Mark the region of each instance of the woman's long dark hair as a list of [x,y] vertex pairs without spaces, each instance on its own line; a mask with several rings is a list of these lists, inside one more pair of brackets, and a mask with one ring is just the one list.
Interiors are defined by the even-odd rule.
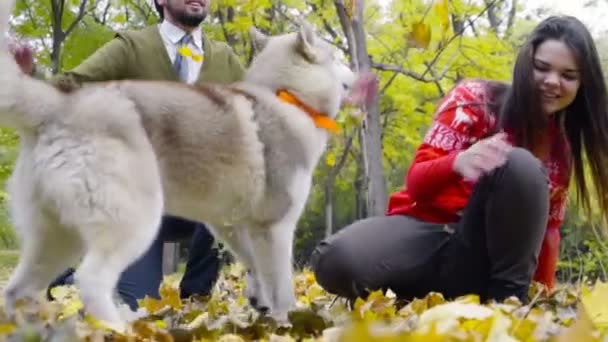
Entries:
[[572,153],[572,160],[577,196],[587,214],[591,214],[589,191],[585,176],[584,165],[586,160],[594,185],[599,207],[604,219],[608,222],[608,107],[607,92],[599,57],[593,40],[587,28],[576,18],[569,16],[553,16],[540,23],[534,30],[518,54],[514,68],[512,84],[505,96],[499,115],[499,126],[513,132],[518,145],[526,148],[534,153],[542,150],[543,141],[538,133],[546,129],[550,117],[543,112],[539,90],[534,80],[534,64],[533,60],[536,49],[541,43],[549,39],[559,40],[568,46],[575,55],[580,69],[580,87],[574,101],[560,113],[556,113],[555,119],[562,121]]

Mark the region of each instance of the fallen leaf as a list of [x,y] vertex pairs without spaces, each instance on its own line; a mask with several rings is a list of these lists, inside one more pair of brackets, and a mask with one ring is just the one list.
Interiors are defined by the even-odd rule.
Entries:
[[592,323],[597,327],[601,329],[608,329],[608,283],[597,282],[592,290],[590,290],[585,286],[582,287],[582,292],[581,299],[584,309]]

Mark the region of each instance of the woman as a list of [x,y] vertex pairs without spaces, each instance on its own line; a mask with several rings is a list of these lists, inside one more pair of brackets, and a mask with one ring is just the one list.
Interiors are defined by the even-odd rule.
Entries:
[[372,290],[389,288],[401,298],[421,297],[432,291],[440,292],[449,298],[472,293],[478,294],[484,300],[502,300],[513,295],[526,303],[530,282],[535,279],[550,288],[554,286],[560,239],[559,228],[563,221],[570,178],[574,177],[578,197],[585,209],[589,210],[590,189],[583,175],[583,151],[587,160],[601,211],[608,214],[608,138],[608,124],[606,88],[598,55],[591,36],[583,24],[573,17],[550,17],[538,25],[518,54],[511,86],[492,81],[466,80],[455,86],[440,103],[433,122],[416,154],[405,180],[405,188],[391,196],[386,217],[369,218],[352,224],[318,245],[310,260],[319,284],[329,292],[353,299]]

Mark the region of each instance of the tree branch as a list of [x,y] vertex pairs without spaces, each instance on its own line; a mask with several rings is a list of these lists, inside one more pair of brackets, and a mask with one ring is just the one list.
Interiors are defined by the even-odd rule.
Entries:
[[484,0],[485,4],[487,5],[487,9],[488,19],[491,27],[497,35],[499,32],[500,21],[498,18],[496,14],[497,9],[494,2],[490,3],[488,0]]
[[[35,29],[38,30],[39,27],[32,10],[31,6],[27,0],[22,0],[24,5],[30,21]],[[41,43],[45,50],[49,51],[49,48],[45,41],[44,37],[40,37],[40,39]]]
[[511,34],[515,19],[517,11],[517,0],[512,0],[512,4],[510,9],[509,14],[507,25],[506,35],[510,35]]
[[328,179],[332,179],[332,183],[334,181],[345,164],[351,149],[355,134],[356,130],[352,130],[354,131],[346,137],[345,145],[342,153],[338,161],[332,169],[330,170]]
[[382,88],[379,92],[379,94],[384,94],[384,93],[393,82],[399,74],[398,72],[394,72],[391,76],[387,82]]
[[[141,5],[141,1],[129,0],[128,0],[128,4],[129,4],[133,7],[142,15],[143,19],[147,22],[149,18],[150,14],[152,10],[151,6],[148,2],[144,2],[145,6],[145,7]],[[108,6],[110,6],[110,3],[108,3]],[[106,11],[107,13],[107,9],[106,7]]]
[[[339,44],[332,40],[328,39],[322,35],[319,34],[319,37],[324,41],[332,45],[346,54],[349,52],[347,48]],[[324,27],[333,38],[339,37],[339,36],[331,27],[323,17],[320,18],[323,20]],[[285,19],[291,24],[295,25],[299,25],[299,23],[288,15],[289,14],[282,12],[284,11],[277,11],[281,17]],[[328,29],[329,28],[332,32],[333,30],[333,35]]]
[[463,34],[467,27],[471,25],[481,17],[482,17],[487,10],[492,6],[500,0],[493,0],[487,4],[485,8],[473,19],[467,22],[467,24],[463,25],[462,29],[454,34],[446,43],[447,44],[442,45],[438,52],[433,59],[427,66],[426,71],[420,76],[424,78],[429,71],[430,73],[430,68],[435,64],[443,52],[455,39]]
[[81,0],[78,13],[76,18],[74,20],[69,26],[67,30],[65,31],[64,36],[65,37],[66,37],[74,30],[77,25],[83,18],[85,14],[86,5],[88,0]]
[[424,76],[402,67],[401,66],[391,65],[380,63],[372,62],[372,67],[375,69],[385,71],[389,71],[401,74],[422,82],[427,83],[431,83],[436,82],[442,79],[446,75],[449,70],[448,66],[440,73],[431,78],[425,78]]
[[347,42],[347,47],[348,54],[351,59],[351,67],[355,67],[358,69],[357,63],[357,59],[356,44],[354,34],[352,27],[349,23],[347,12],[343,0],[334,0],[334,2],[340,23],[345,35]]

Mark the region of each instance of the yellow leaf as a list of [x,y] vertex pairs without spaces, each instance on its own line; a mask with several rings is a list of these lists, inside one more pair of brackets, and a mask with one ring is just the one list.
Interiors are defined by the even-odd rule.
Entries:
[[247,300],[244,296],[240,295],[238,297],[236,302],[238,306],[242,307],[246,305],[247,305],[248,301]]
[[84,306],[80,299],[78,298],[72,298],[72,299],[66,302],[63,307],[61,311],[61,315],[64,319],[65,318],[72,316],[78,313]]
[[224,335],[218,339],[218,342],[238,342],[245,341],[241,336],[234,334],[228,334]]
[[51,294],[53,298],[57,301],[62,301],[70,296],[71,292],[75,291],[73,290],[67,286],[56,286],[51,289]]
[[203,56],[198,54],[196,54],[187,46],[183,46],[178,49],[178,53],[187,58],[190,58],[197,62],[201,62],[203,60]]
[[435,11],[436,14],[440,21],[441,26],[444,32],[449,28],[450,21],[449,14],[448,4],[448,0],[437,0],[434,7]]
[[158,320],[154,321],[155,326],[159,327],[157,328],[166,329],[167,327],[167,325],[165,321],[161,320]]
[[137,301],[139,302],[139,306],[145,308],[148,313],[153,314],[163,309],[164,309],[165,305],[162,300],[159,300],[145,295],[144,299]]
[[519,341],[510,335],[510,328],[513,322],[510,318],[503,314],[500,310],[496,310],[492,319],[492,324],[489,332],[487,337],[489,341],[514,342]]
[[478,295],[467,295],[455,299],[455,301],[462,303],[475,304],[480,304],[480,299]]
[[306,284],[310,286],[316,283],[316,279],[315,274],[309,269],[305,269],[304,272],[306,283]]
[[186,46],[182,46],[182,47],[178,49],[178,51],[182,56],[187,57],[191,57],[193,54],[192,50],[188,47]]
[[538,325],[537,323],[529,319],[522,320],[516,321],[511,330],[512,335],[519,340],[523,341],[532,337],[534,332]]
[[345,5],[345,7],[346,13],[349,19],[352,19],[354,13],[356,8],[356,0],[346,0]]
[[173,287],[166,283],[162,283],[159,292],[162,302],[176,310],[181,310],[182,306],[179,290],[177,287]]
[[579,342],[596,341],[600,341],[593,336],[593,324],[589,316],[584,308],[580,312],[580,316],[578,320],[570,327],[564,330],[555,340],[555,342],[566,342],[575,341]]
[[584,309],[592,322],[595,326],[601,329],[608,329],[608,283],[604,283],[598,281],[591,292],[585,285],[582,289],[582,294],[581,299]]
[[300,296],[298,299],[299,302],[305,305],[309,305],[311,304],[310,299],[306,296]]
[[333,167],[335,164],[335,154],[333,153],[329,153],[327,156],[326,162],[328,166]]
[[422,331],[426,331],[433,326],[437,326],[439,332],[447,331],[452,329],[457,326],[460,319],[468,319],[483,320],[493,315],[493,310],[481,305],[455,302],[450,302],[448,303],[438,305],[424,312],[420,316],[419,324]]
[[58,286],[51,289],[51,294],[56,301],[61,304],[59,314],[60,319],[70,317],[78,313],[84,306],[82,302],[79,297],[78,292],[74,286]]
[[0,324],[0,336],[4,335],[8,335],[14,332],[17,328],[15,325],[7,323],[3,323],[5,324]]
[[430,26],[422,22],[418,22],[413,25],[412,31],[410,37],[410,41],[412,41],[417,47],[425,49],[429,46],[431,38],[431,30]]

